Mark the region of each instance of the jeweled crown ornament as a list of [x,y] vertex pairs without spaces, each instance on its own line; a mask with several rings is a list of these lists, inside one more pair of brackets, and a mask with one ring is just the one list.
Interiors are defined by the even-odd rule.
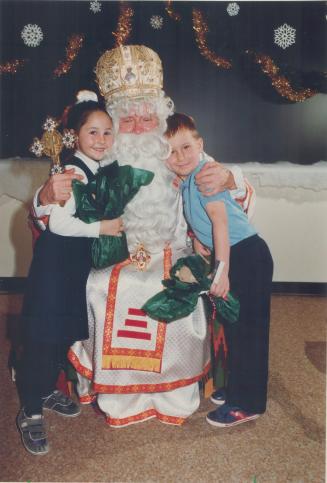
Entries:
[[112,104],[121,98],[136,99],[152,96],[157,97],[163,87],[163,73],[162,64],[158,54],[151,49],[143,45],[123,45],[106,52],[101,56],[97,63],[95,70],[98,86],[108,105]]
[[65,129],[63,135],[57,130],[58,123],[55,119],[48,117],[43,125],[44,132],[41,139],[35,138],[33,143],[30,148],[30,151],[38,157],[44,155],[52,159],[52,165],[50,169],[50,175],[58,174],[64,172],[64,168],[61,164],[60,155],[64,145],[67,148],[73,148],[76,138],[73,132]]

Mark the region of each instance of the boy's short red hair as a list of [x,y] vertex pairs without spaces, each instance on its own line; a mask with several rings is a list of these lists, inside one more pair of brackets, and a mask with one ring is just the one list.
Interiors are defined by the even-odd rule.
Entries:
[[167,121],[167,129],[164,135],[169,138],[175,135],[179,131],[184,129],[192,132],[192,133],[196,138],[200,137],[195,124],[193,118],[185,114],[181,113],[174,113],[173,115],[168,117]]

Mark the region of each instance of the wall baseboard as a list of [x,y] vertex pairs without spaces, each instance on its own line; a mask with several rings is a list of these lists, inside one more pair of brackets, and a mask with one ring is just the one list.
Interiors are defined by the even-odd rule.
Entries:
[[[309,282],[273,282],[273,288],[272,290],[273,294],[290,295],[310,295],[327,296],[327,283]],[[0,277],[0,293],[22,293],[24,290],[26,282],[26,277]]]
[[26,283],[26,277],[0,277],[0,293],[23,293]]
[[297,295],[312,295],[327,296],[327,283],[309,282],[273,282],[273,286],[272,291],[273,294],[292,295],[290,294]]

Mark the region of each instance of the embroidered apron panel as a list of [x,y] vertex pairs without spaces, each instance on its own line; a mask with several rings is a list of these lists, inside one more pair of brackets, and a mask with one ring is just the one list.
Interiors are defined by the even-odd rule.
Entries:
[[141,309],[146,300],[163,287],[157,282],[168,277],[171,266],[171,249],[164,249],[162,274],[152,270],[140,272],[132,263],[130,259],[116,265],[112,270],[110,276],[104,326],[103,343],[102,369],[124,369],[154,372],[161,372],[166,330],[166,323],[156,321],[147,316]]

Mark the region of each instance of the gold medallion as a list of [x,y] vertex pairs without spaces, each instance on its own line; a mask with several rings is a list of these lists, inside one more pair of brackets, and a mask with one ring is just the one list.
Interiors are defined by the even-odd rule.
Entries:
[[151,259],[151,257],[145,249],[143,245],[144,244],[139,244],[136,249],[136,251],[133,255],[129,255],[132,262],[136,267],[137,269],[141,271],[145,271]]

